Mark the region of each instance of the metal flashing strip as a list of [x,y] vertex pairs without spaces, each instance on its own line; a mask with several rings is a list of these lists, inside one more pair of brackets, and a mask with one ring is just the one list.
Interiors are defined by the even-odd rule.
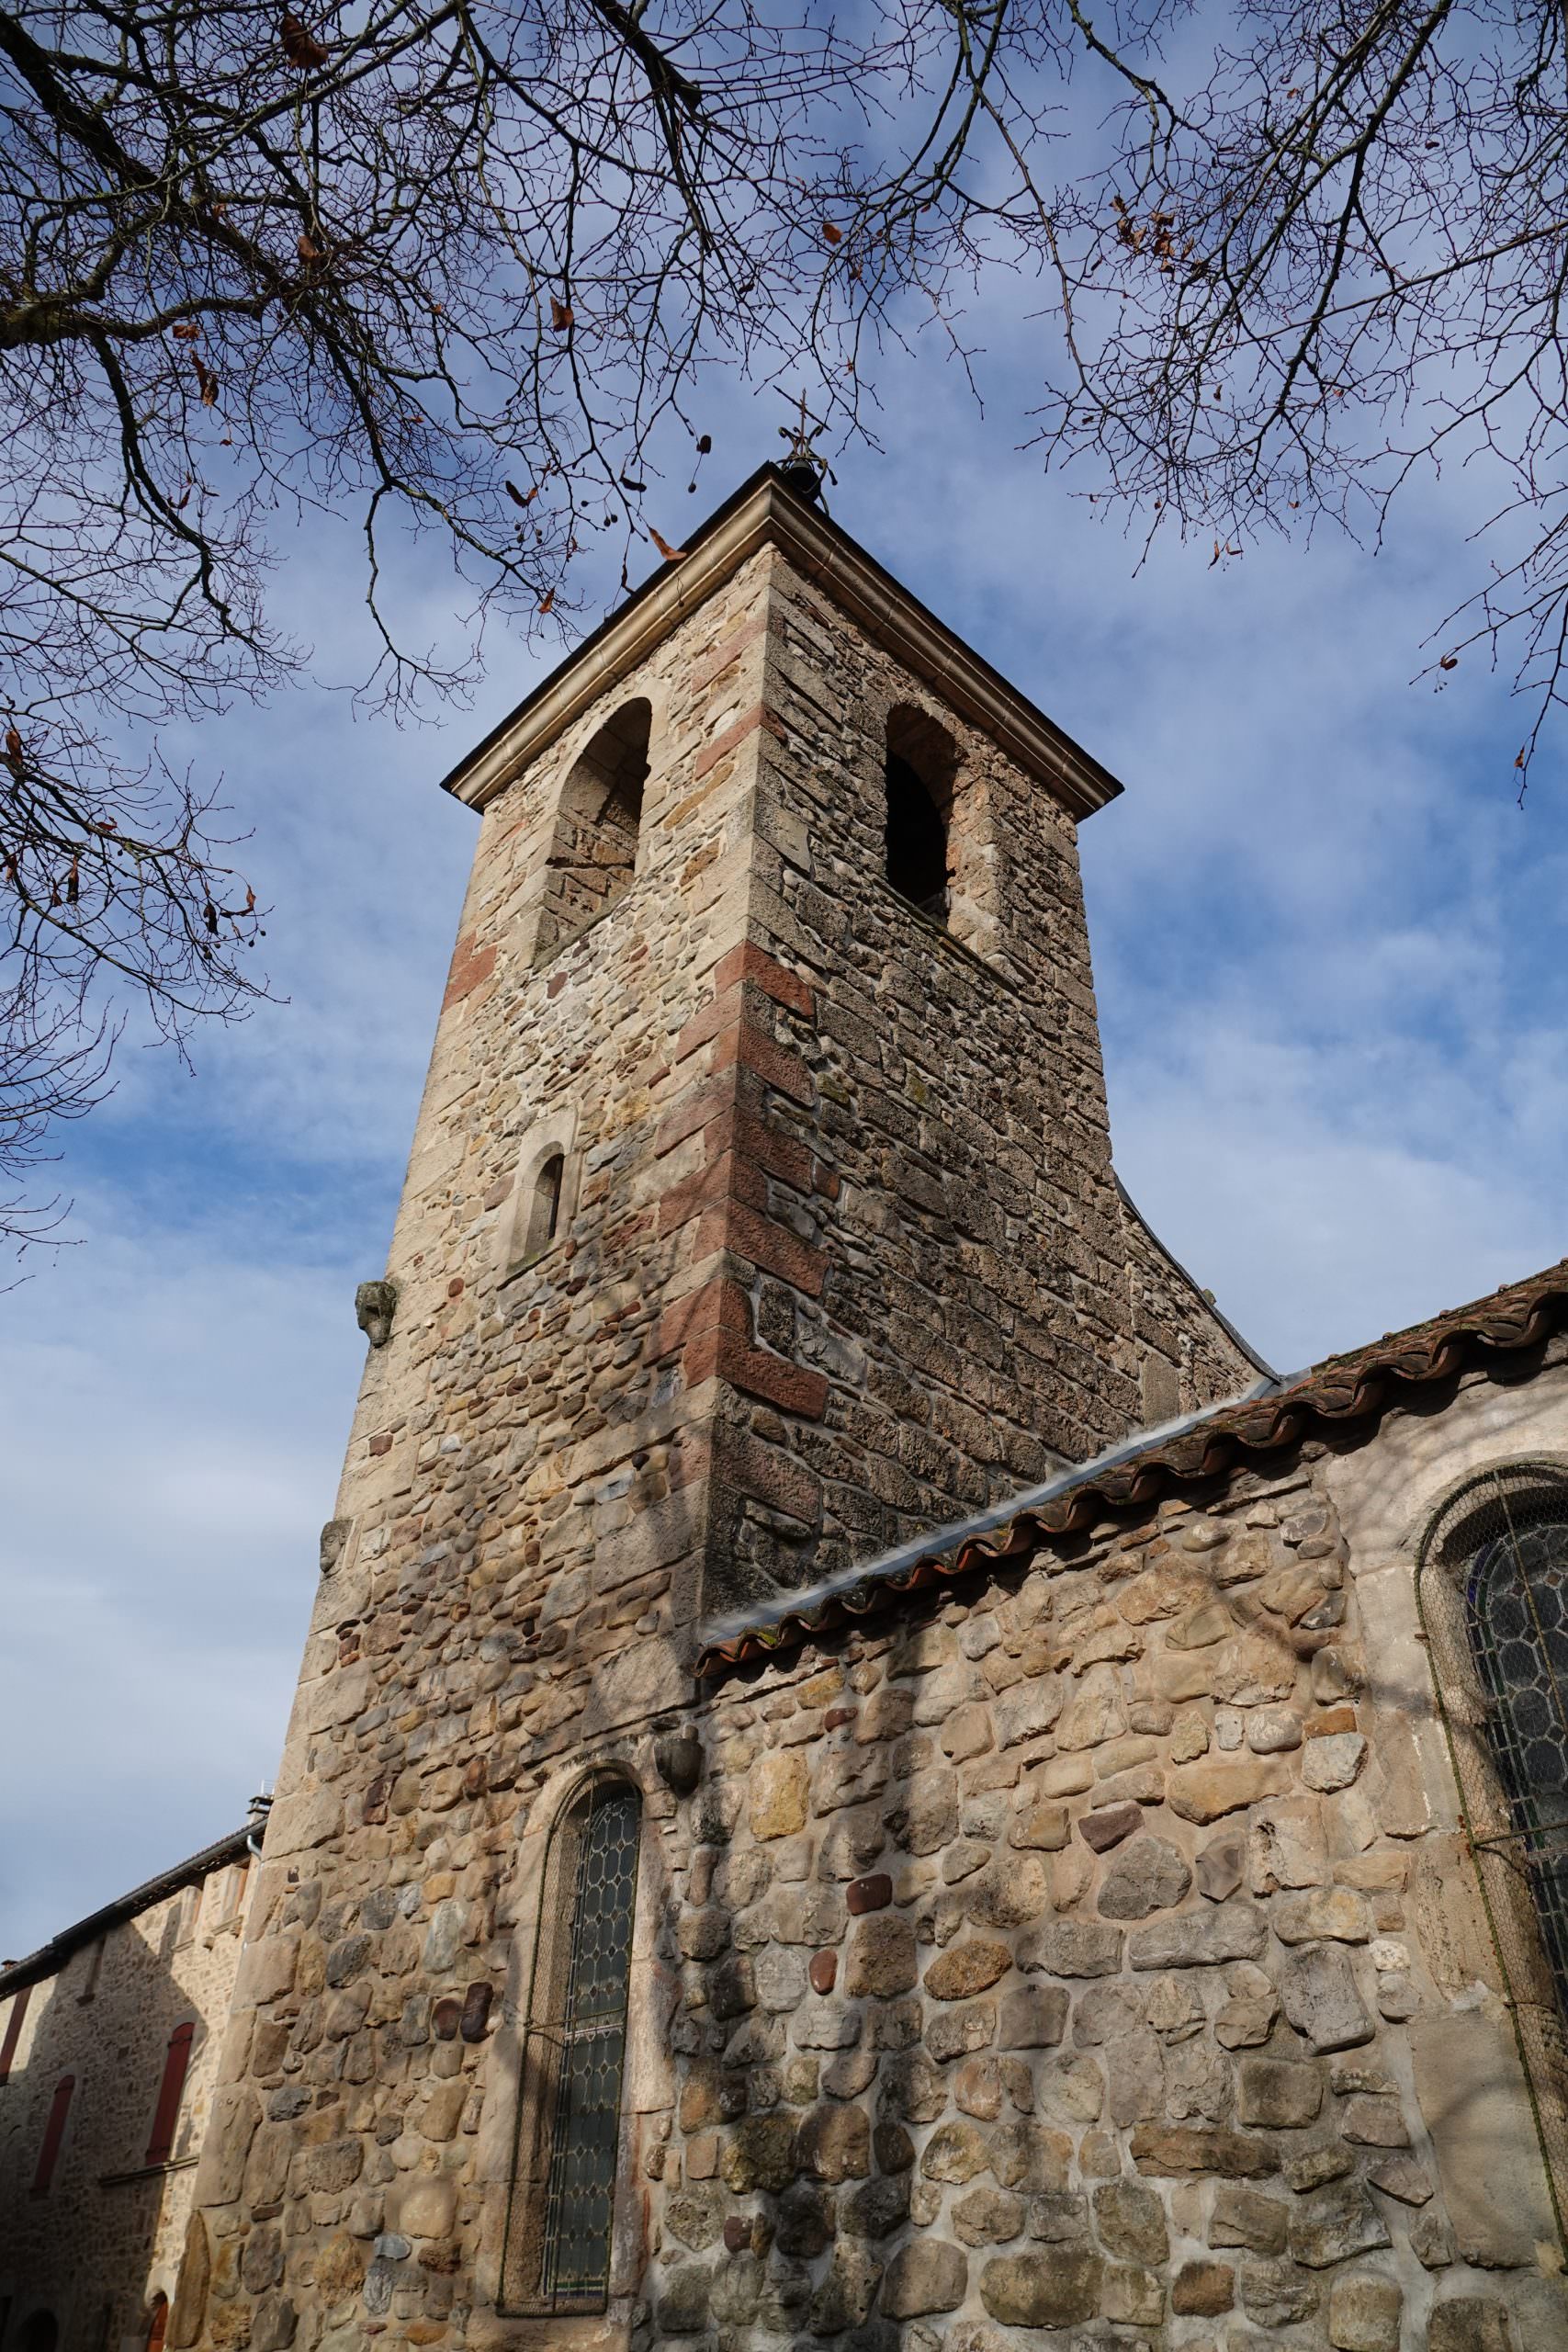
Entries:
[[869,1612],[890,1598],[1025,1556],[1044,1543],[1081,1529],[1102,1516],[1228,1477],[1234,1470],[1315,1436],[1374,1428],[1383,1413],[1433,1384],[1455,1379],[1468,1365],[1540,1351],[1568,1320],[1568,1260],[1533,1277],[1286,1378],[1265,1378],[1247,1392],[1151,1431],[1139,1431],[1093,1459],[969,1520],[931,1531],[799,1595],[781,1595],[713,1626],[700,1641],[694,1670],[700,1679],[720,1675],[750,1659],[764,1658]]
[[944,1524],[805,1590],[717,1621],[698,1635],[701,1661],[742,1637],[766,1638],[766,1630],[797,1615],[804,1618],[847,1596],[864,1594],[923,1563],[953,1553],[1075,1491],[1155,1448],[1179,1439],[1216,1416],[1271,1393],[1283,1384],[1271,1374],[1247,1389],[1148,1430],[1140,1430],[1091,1458],[964,1520]]

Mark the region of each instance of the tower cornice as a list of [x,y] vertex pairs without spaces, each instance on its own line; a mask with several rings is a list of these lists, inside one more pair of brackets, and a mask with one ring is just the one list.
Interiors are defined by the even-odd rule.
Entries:
[[878,643],[987,733],[1078,820],[1121,794],[1121,783],[865,552],[840,526],[795,495],[771,463],[744,482],[688,539],[685,552],[649,579],[443,779],[443,788],[480,810],[620,678],[633,671],[675,626],[765,544],[773,546]]

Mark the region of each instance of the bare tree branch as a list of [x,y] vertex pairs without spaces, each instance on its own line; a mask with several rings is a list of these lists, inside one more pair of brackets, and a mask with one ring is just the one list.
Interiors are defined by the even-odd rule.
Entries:
[[[359,520],[380,664],[370,691],[395,710],[467,677],[407,643],[387,538],[432,534],[450,550],[474,611],[555,628],[574,605],[573,560],[595,533],[618,537],[626,580],[655,434],[683,430],[699,371],[718,361],[802,390],[833,434],[856,432],[867,356],[931,324],[966,369],[961,306],[999,267],[1043,276],[1055,322],[1038,423],[1046,458],[1092,464],[1097,492],[1234,557],[1258,531],[1332,517],[1371,537],[1420,469],[1483,459],[1502,487],[1477,590],[1436,641],[1435,662],[1511,643],[1530,713],[1518,775],[1568,689],[1568,506],[1564,486],[1568,12],[1546,0],[1242,0],[1204,28],[1164,0],[888,0],[843,15],[820,0],[344,0],[308,19],[268,0],[22,0],[0,14],[0,1192],[14,1185],[51,1125],[96,1099],[118,1024],[138,1001],[173,1039],[251,1001],[258,912],[213,831],[213,789],[164,766],[157,728],[268,690],[304,661],[273,617],[279,518],[318,510]],[[1046,175],[1065,120],[1076,135],[1070,163]],[[1159,45],[1180,21],[1180,79]]]

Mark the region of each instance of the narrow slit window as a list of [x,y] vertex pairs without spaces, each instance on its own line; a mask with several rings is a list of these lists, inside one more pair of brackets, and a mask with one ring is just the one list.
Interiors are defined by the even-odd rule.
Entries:
[[0,2086],[8,2081],[20,2039],[31,1989],[31,1985],[24,1985],[12,1998],[3,2037],[0,2041]]
[[536,950],[536,963],[604,913],[623,895],[635,877],[645,782],[649,770],[651,707],[640,698],[627,704],[599,729],[575,762],[566,780],[558,811]]
[[508,2309],[542,2313],[604,2311],[608,2299],[632,1937],[640,1832],[640,1798],[629,1783],[595,1781],[575,1799],[555,1829],[547,1855],[525,2050],[517,2141],[506,2233],[504,2293]]
[[78,2005],[90,2004],[96,1997],[107,1939],[101,1935],[88,1947],[85,1962],[81,1985],[76,1995]]
[[203,1895],[203,1916],[209,1936],[235,1923],[243,1910],[250,1862],[248,1857],[230,1865],[207,1881]]
[[536,1172],[530,1189],[521,1262],[527,1263],[543,1254],[554,1242],[558,1229],[565,1170],[565,1155],[558,1151],[547,1158]]
[[146,2343],[146,2352],[164,2352],[166,2335],[169,2312],[168,2298],[161,2291],[153,2297],[150,2312]]
[[932,920],[946,925],[950,898],[949,822],[956,766],[956,748],[942,729],[921,712],[903,707],[894,708],[887,721],[886,762],[886,873],[891,887]]

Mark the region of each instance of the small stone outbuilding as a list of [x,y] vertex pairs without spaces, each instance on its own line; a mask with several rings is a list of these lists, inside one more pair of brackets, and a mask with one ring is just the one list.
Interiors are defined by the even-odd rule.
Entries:
[[205,2132],[243,1939],[263,1819],[260,1811],[250,1823],[62,1931],[29,1958],[0,1965],[0,2346],[16,2352],[159,2352],[192,2211],[197,2160]]

